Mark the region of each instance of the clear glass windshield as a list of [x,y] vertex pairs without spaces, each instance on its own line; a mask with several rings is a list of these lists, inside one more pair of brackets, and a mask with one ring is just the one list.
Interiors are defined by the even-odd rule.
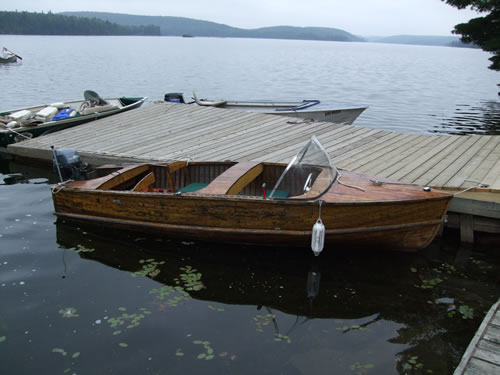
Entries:
[[308,199],[314,199],[324,194],[330,187],[334,181],[337,173],[331,162],[328,154],[319,142],[317,138],[313,136],[291,161],[286,168],[280,177],[269,195],[270,199],[275,199],[283,196],[282,192],[287,192],[286,196],[290,198],[294,197]]

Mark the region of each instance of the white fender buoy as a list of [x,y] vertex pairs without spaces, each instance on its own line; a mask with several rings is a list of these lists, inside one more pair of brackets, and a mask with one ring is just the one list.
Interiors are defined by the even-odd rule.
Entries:
[[321,208],[322,202],[320,199],[319,204],[319,216],[316,222],[313,226],[312,232],[311,245],[312,250],[315,256],[318,256],[324,248],[325,232],[325,227],[321,219]]

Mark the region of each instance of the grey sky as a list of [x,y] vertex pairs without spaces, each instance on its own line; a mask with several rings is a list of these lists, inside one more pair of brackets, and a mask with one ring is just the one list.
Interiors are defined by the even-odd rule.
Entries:
[[478,16],[475,12],[468,10],[459,10],[439,0],[266,0],[142,0],[77,0],[2,0],[2,10],[9,10],[45,12],[51,11],[55,13],[65,11],[100,11],[143,15],[176,16],[192,18],[227,24],[234,27],[253,28],[282,25],[301,26],[314,26],[340,28],[357,35],[368,36],[380,36],[405,34],[420,35],[450,35],[454,25]]

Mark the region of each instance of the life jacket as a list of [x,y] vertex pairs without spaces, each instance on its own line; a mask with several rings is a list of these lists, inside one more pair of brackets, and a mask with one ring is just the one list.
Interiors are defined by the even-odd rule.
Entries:
[[52,121],[55,121],[68,118],[71,117],[71,114],[74,110],[70,108],[63,108],[65,109],[61,109],[52,119]]

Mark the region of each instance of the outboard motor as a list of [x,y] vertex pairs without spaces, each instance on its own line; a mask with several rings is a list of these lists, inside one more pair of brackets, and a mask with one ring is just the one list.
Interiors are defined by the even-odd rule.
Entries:
[[88,163],[82,163],[80,156],[75,149],[67,148],[61,148],[59,149],[54,149],[53,156],[53,166],[54,170],[58,173],[63,182],[70,179],[75,180],[84,180],[88,178]]
[[166,95],[165,93],[164,100],[165,102],[178,103],[185,104],[184,98],[182,93],[167,93]]

